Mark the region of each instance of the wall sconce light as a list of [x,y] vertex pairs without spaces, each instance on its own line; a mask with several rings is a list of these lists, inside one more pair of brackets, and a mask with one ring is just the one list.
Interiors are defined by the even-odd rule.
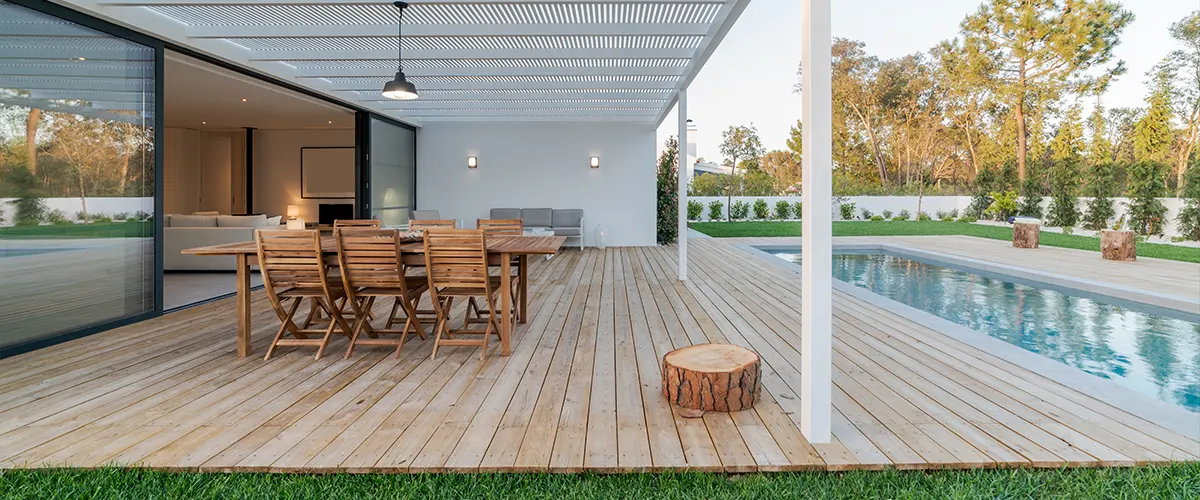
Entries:
[[478,164],[476,156],[469,156],[467,162],[468,169],[469,168],[473,168],[471,169],[477,168]]
[[590,159],[590,164],[591,168],[598,168],[599,166],[599,158],[596,156],[592,156]]

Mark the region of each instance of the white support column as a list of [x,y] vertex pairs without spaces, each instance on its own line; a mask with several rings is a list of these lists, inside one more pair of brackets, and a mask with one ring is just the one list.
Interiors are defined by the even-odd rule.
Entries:
[[802,0],[802,73],[803,169],[802,259],[801,432],[812,443],[828,443],[831,439],[831,414],[832,258],[832,103],[831,76],[831,0]]
[[679,252],[678,261],[678,271],[679,281],[687,280],[687,236],[688,232],[687,221],[687,189],[688,179],[687,160],[688,156],[687,145],[687,120],[686,89],[680,89],[678,93],[678,101],[677,108],[679,129],[678,134],[677,162],[678,170],[678,232],[677,243]]

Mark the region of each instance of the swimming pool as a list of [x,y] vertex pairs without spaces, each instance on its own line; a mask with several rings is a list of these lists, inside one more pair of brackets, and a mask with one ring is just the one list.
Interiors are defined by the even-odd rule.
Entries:
[[[1080,369],[1095,376],[1110,379],[1126,387],[1195,412],[1200,412],[1200,318],[1184,313],[1082,293],[988,273],[951,268],[880,252],[855,252],[834,254],[833,277],[988,335],[1027,350]],[[792,250],[765,250],[779,257],[799,264],[799,254]]]

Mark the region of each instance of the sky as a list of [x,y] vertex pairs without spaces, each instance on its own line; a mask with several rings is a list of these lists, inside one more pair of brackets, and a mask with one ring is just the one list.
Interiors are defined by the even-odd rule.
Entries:
[[[720,161],[721,131],[732,125],[755,125],[766,150],[785,149],[790,129],[801,116],[801,96],[792,91],[800,58],[800,0],[752,0],[688,89],[688,115],[698,127],[696,142],[699,156],[711,161]],[[832,2],[833,36],[865,41],[867,51],[881,58],[892,58],[915,52],[924,52],[939,42],[957,36],[961,19],[978,9],[980,0],[845,0]],[[1114,53],[1115,59],[1124,60],[1128,71],[1111,86],[1104,100],[1106,107],[1142,106],[1145,93],[1145,73],[1171,50],[1178,47],[1168,33],[1169,26],[1200,7],[1200,0],[1123,0],[1124,7],[1137,17],[1125,30]],[[669,137],[677,134],[678,120],[674,109],[657,130],[659,147]]]

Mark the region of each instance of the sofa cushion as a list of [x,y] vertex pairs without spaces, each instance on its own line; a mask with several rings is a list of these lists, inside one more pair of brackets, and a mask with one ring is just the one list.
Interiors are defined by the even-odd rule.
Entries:
[[521,217],[524,227],[550,227],[552,224],[552,209],[548,208],[530,208],[521,210]]
[[169,216],[169,227],[217,227],[217,216],[199,215],[186,215],[177,214]]
[[214,216],[220,215],[220,211],[200,211],[196,212],[194,212],[190,215]]
[[437,220],[441,219],[440,214],[438,210],[414,210],[412,213],[411,219],[416,220]]
[[489,218],[494,219],[521,219],[521,209],[513,208],[493,208],[490,212]]
[[267,219],[265,215],[253,215],[243,216],[221,215],[216,217],[217,227],[232,227],[255,228],[266,227]]
[[281,215],[272,217],[268,217],[265,222],[263,228],[274,228],[279,225],[283,224],[283,216]]
[[581,236],[581,228],[577,227],[553,227],[552,230],[555,236],[563,236],[570,237]]
[[578,228],[582,226],[583,214],[583,209],[554,209],[552,216],[552,226],[556,228],[565,227]]

